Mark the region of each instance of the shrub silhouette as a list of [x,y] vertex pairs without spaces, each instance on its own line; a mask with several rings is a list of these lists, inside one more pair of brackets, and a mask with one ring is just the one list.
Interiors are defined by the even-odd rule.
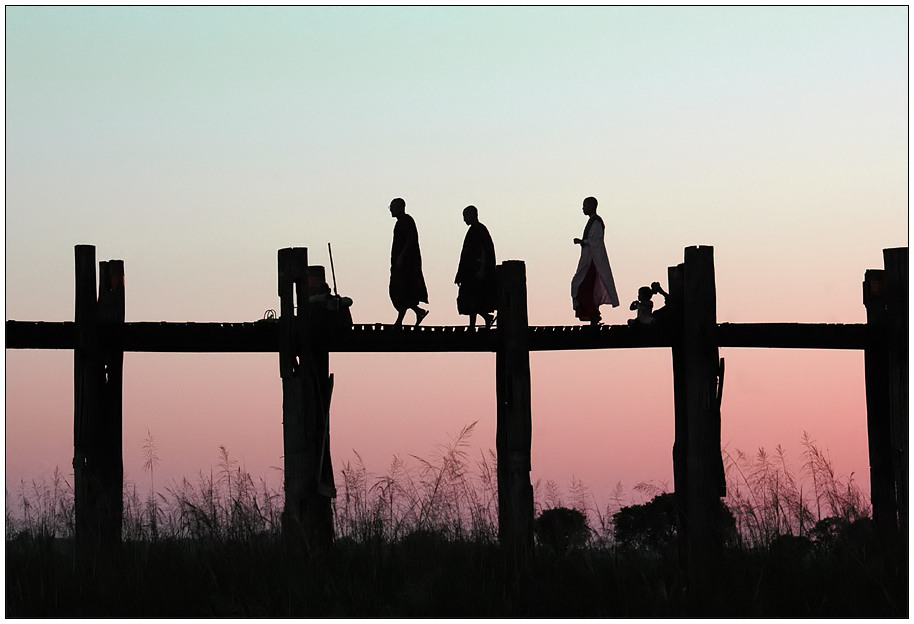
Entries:
[[622,548],[636,550],[663,548],[673,542],[678,534],[674,493],[664,493],[656,496],[648,503],[623,507],[613,515],[614,528],[613,532],[617,545]]
[[580,511],[563,507],[556,507],[542,512],[534,522],[534,532],[539,544],[558,553],[585,546],[589,533],[586,516]]
[[[675,493],[664,493],[656,496],[647,504],[624,507],[613,515],[614,537],[618,546],[624,549],[663,549],[673,543],[679,534]],[[718,527],[720,532],[716,538],[722,544],[733,542],[737,537],[734,517],[726,505],[721,501],[719,507]]]

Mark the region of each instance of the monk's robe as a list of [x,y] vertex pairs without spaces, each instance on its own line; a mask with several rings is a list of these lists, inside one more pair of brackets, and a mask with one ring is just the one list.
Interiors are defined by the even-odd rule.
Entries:
[[604,223],[600,216],[592,215],[586,224],[582,238],[581,253],[576,272],[571,283],[571,294],[576,317],[583,321],[600,320],[599,306],[606,304],[617,307],[619,302],[604,242]]
[[394,228],[391,252],[391,265],[389,289],[389,295],[394,307],[399,311],[411,308],[422,302],[428,303],[428,295],[426,285],[422,271],[422,262],[416,225],[412,217],[407,214],[402,214],[397,220]]
[[494,244],[486,227],[480,223],[475,223],[467,230],[460,257],[455,283],[459,285],[457,301],[458,312],[463,315],[484,314],[494,311],[497,306],[497,295],[495,275],[496,262]]

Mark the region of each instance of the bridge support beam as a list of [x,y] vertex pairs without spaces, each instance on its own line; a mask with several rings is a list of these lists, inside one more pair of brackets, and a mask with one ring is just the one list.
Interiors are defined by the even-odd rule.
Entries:
[[330,454],[325,445],[326,413],[325,406],[329,406],[329,395],[324,402],[321,396],[329,394],[329,384],[319,373],[326,370],[327,356],[316,353],[310,327],[307,248],[286,248],[278,251],[278,289],[280,301],[279,334],[279,360],[283,394],[282,409],[283,417],[284,473],[285,504],[282,516],[283,540],[294,549],[303,548],[308,552],[320,551],[331,545],[333,532],[330,497],[321,493],[321,472],[324,467],[322,459]]
[[498,314],[498,341],[496,355],[496,379],[497,423],[496,440],[499,519],[499,539],[515,569],[523,567],[533,554],[533,491],[530,479],[531,463],[531,389],[525,264],[521,261],[505,261],[498,267],[500,287]]
[[894,466],[896,474],[899,524],[900,533],[907,537],[909,528],[909,459],[908,455],[909,419],[909,264],[908,247],[903,248],[885,249],[883,254],[886,274],[888,326],[888,339],[889,405]]
[[96,291],[95,246],[77,245],[75,249],[76,286],[75,291],[75,310],[76,344],[74,350],[74,480],[75,536],[77,558],[92,569],[98,562],[107,563],[120,544],[123,513],[122,401],[123,387],[123,348],[112,336],[117,335],[125,320],[124,263],[120,259],[99,263],[98,287]]
[[901,535],[907,535],[908,525],[908,248],[884,249],[885,270],[866,270],[863,286],[863,300],[867,314],[867,341],[864,351],[868,441],[873,519],[877,529],[883,537],[891,540]]
[[670,269],[670,299],[677,312],[679,329],[673,343],[674,401],[675,408],[674,485],[681,516],[680,529],[683,535],[683,554],[687,562],[690,580],[697,581],[706,562],[706,557],[718,548],[720,537],[720,497],[725,496],[725,482],[720,447],[721,430],[719,380],[723,377],[716,332],[716,292],[712,246],[686,247],[684,264]]

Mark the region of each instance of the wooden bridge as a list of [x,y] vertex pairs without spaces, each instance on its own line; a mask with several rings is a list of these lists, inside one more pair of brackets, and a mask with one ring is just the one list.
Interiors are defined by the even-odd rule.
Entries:
[[[254,322],[231,323],[159,322],[129,322],[111,328],[102,339],[121,346],[124,352],[197,352],[254,353],[277,352],[279,343],[278,319],[266,319]],[[354,324],[349,332],[330,335],[328,345],[330,352],[495,352],[497,348],[497,328],[458,326],[406,326],[398,328],[388,324]],[[868,333],[866,324],[758,323],[722,323],[717,326],[718,347],[834,349],[861,350],[865,348]],[[528,326],[529,351],[587,350],[620,348],[672,347],[676,332],[667,327],[599,326],[576,325],[572,326]],[[78,340],[75,322],[28,322],[9,320],[7,324],[7,349],[74,349]]]
[[76,306],[74,322],[6,321],[6,349],[70,349],[74,351],[74,459],[77,548],[84,556],[94,555],[120,542],[122,514],[122,381],[124,352],[276,352],[282,381],[285,488],[283,535],[314,548],[333,539],[330,500],[335,494],[329,450],[329,424],[333,377],[329,370],[329,352],[491,352],[496,354],[496,441],[500,539],[517,560],[525,560],[532,551],[533,500],[530,479],[531,417],[529,351],[662,347],[671,348],[674,374],[674,486],[684,521],[680,528],[692,553],[713,548],[715,510],[724,491],[720,445],[720,403],[723,373],[719,347],[850,349],[865,351],[866,398],[873,512],[876,525],[885,535],[908,534],[908,248],[884,249],[885,268],[865,271],[862,296],[867,312],[866,324],[749,324],[717,323],[713,247],[686,247],[683,263],[669,268],[668,316],[655,326],[528,326],[525,265],[520,261],[506,261],[499,266],[499,321],[495,328],[425,326],[397,328],[379,323],[332,329],[313,317],[308,304],[310,282],[323,282],[323,267],[309,267],[305,247],[278,250],[279,317],[250,323],[124,322],[124,265],[121,259],[98,263],[98,287],[94,246],[76,245]]

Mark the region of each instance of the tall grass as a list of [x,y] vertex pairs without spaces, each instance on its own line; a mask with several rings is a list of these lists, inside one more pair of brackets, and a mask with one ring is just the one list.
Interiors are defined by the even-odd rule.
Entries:
[[336,529],[339,536],[361,541],[378,540],[396,541],[407,535],[420,532],[436,533],[451,539],[493,540],[497,534],[497,480],[494,453],[482,454],[474,462],[469,456],[469,441],[476,423],[465,427],[447,443],[439,446],[430,460],[411,455],[406,460],[395,455],[385,473],[377,475],[370,472],[357,452],[354,461],[347,461],[340,472],[341,486],[333,507]]
[[828,456],[805,431],[801,440],[803,461],[798,472],[790,466],[785,449],[778,445],[772,455],[762,447],[752,456],[738,450],[733,453],[724,450],[723,454],[727,479],[727,496],[724,500],[736,520],[739,536],[750,546],[767,546],[779,536],[809,536],[819,522],[827,518],[837,518],[846,523],[871,516],[870,504],[851,473],[847,478],[838,476]]
[[5,535],[7,540],[26,535],[40,539],[68,538],[73,536],[75,528],[74,488],[56,466],[50,479],[32,480],[29,484],[22,480],[18,485],[15,502],[11,504],[9,490],[6,491]]
[[269,487],[264,479],[260,479],[259,483],[232,458],[225,446],[219,446],[217,469],[207,474],[200,472],[196,485],[185,478],[165,488],[165,492],[152,494],[142,501],[133,487],[125,493],[124,521],[123,532],[125,540],[154,540],[164,537],[222,542],[245,539],[264,534],[276,534],[280,531],[283,500],[282,492]]
[[[494,541],[497,536],[498,514],[496,455],[491,450],[472,458],[469,450],[475,422],[435,448],[431,458],[394,456],[384,473],[373,473],[357,453],[339,469],[338,497],[332,503],[336,536],[358,542],[377,540],[396,541],[416,532],[436,533],[448,539]],[[754,455],[723,449],[728,494],[724,501],[734,517],[742,544],[751,547],[768,545],[779,536],[810,536],[819,522],[832,517],[848,524],[871,515],[869,500],[852,475],[839,476],[828,456],[805,431],[801,439],[802,461],[798,469],[793,466],[785,449],[778,445],[772,454],[761,447]],[[133,482],[124,482],[124,540],[151,541],[168,538],[226,541],[279,533],[284,499],[282,488],[276,489],[245,471],[223,445],[219,447],[216,466],[193,482],[185,478],[143,496]],[[665,482],[639,482],[627,492],[621,481],[600,497],[609,501],[601,505],[596,495],[581,480],[574,477],[565,489],[552,480],[534,482],[535,513],[566,506],[585,514],[590,532],[589,547],[613,547],[613,516],[624,506],[644,503],[669,489]],[[74,492],[71,482],[56,468],[51,478],[20,483],[13,499],[6,491],[6,536],[9,540],[22,533],[49,538],[70,538],[74,532]],[[145,450],[150,470],[159,462],[149,436]]]

